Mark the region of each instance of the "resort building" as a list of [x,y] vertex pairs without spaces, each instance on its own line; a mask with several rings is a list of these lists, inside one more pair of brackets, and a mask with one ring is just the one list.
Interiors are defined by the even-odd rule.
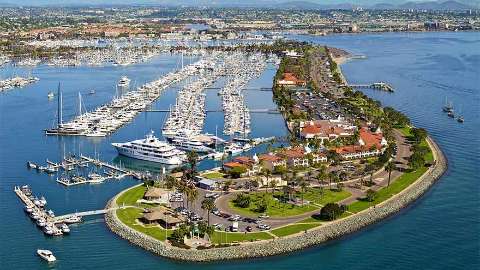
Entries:
[[355,131],[356,127],[340,119],[334,120],[319,120],[304,122],[300,122],[300,138],[305,139],[316,139],[321,140],[322,145],[327,139],[328,141],[336,139],[340,137],[344,137],[353,136]]
[[335,152],[340,155],[342,159],[347,160],[358,159],[372,157],[382,154],[384,150],[388,143],[379,129],[375,132],[371,132],[368,128],[364,127],[359,130],[359,138],[358,145],[350,145],[336,148]]
[[297,148],[292,148],[282,151],[279,155],[283,156],[286,160],[287,165],[291,167],[299,167],[297,166],[305,167],[309,166],[323,162],[327,162],[327,158],[325,154],[321,153],[316,153],[312,152],[308,149],[300,147],[295,147]]
[[299,79],[292,73],[285,72],[283,75],[282,79],[277,81],[277,85],[286,86],[306,86],[306,82],[305,80],[301,80]]
[[286,166],[287,164],[286,160],[284,158],[277,155],[273,153],[270,153],[266,154],[262,154],[258,156],[258,159],[260,163],[264,167],[272,171],[273,171],[275,167],[280,166]]

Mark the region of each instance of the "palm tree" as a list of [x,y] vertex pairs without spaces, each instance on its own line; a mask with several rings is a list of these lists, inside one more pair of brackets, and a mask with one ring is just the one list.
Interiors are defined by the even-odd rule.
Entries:
[[270,181],[269,185],[272,190],[272,196],[274,193],[275,189],[277,185],[277,180],[273,179],[274,180]]
[[176,178],[170,175],[168,175],[167,177],[166,175],[165,182],[165,186],[169,189],[171,189],[177,186],[178,183]]
[[390,184],[391,176],[392,171],[396,169],[395,163],[391,161],[386,164],[385,168],[388,172],[388,182],[387,186],[391,185]]
[[193,205],[195,201],[199,194],[198,190],[194,187],[189,187],[187,193],[187,200],[191,203],[189,204]]
[[272,171],[270,169],[266,168],[262,168],[261,173],[262,175],[266,177],[267,181],[267,184],[265,186],[265,193],[267,192],[269,181],[270,176],[272,175]]
[[370,177],[369,184],[372,185],[373,183],[373,174],[375,170],[375,166],[372,164],[368,164],[367,166],[366,164],[365,170],[369,175],[370,173]]
[[215,208],[215,204],[214,199],[210,198],[208,198],[202,201],[201,209],[207,210],[207,224],[210,225],[209,220],[210,215],[211,211]]
[[329,172],[331,173],[328,173],[329,185],[330,190],[331,188],[332,181],[333,182],[337,181],[336,180],[337,175],[333,172]]
[[191,151],[187,153],[187,160],[190,165],[191,169],[192,175],[195,175],[196,171],[196,167],[198,160],[198,156],[197,152],[193,151]]
[[301,191],[302,206],[303,206],[304,202],[304,194],[306,189],[309,185],[310,184],[306,181],[302,179],[299,184],[299,185],[301,188],[302,193]]

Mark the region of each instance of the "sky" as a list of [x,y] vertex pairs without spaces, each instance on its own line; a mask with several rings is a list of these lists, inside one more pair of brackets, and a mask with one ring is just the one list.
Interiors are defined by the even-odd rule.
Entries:
[[[348,3],[366,6],[380,3],[401,4],[407,2],[416,2],[433,1],[431,0],[354,0],[0,0],[0,4],[5,3],[20,5],[59,5],[100,4],[174,4],[201,5],[212,3],[224,4],[227,3],[231,4],[234,3],[260,3],[266,6],[277,3],[287,2],[304,1],[320,4],[335,4]],[[479,4],[480,0],[454,0],[458,2]],[[445,1],[447,0],[440,0]]]

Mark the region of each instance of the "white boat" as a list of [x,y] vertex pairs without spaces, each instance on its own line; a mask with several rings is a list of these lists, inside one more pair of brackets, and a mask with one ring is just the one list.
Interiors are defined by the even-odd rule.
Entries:
[[39,218],[36,222],[37,226],[41,227],[45,227],[46,223],[45,219],[43,218]]
[[47,95],[48,98],[50,99],[54,98],[54,93],[53,92],[49,92]]
[[37,253],[40,257],[48,262],[52,262],[56,261],[56,258],[50,250],[47,250],[37,249]]
[[164,141],[160,141],[159,139],[155,137],[153,131],[151,133],[147,134],[145,139],[141,139],[128,142],[124,143],[111,143],[117,150],[120,155],[122,155],[133,158],[143,160],[165,164],[170,165],[181,165],[185,159],[185,153],[175,147]]
[[241,146],[234,143],[232,143],[230,144],[224,148],[224,151],[229,154],[232,155],[237,155],[244,151],[242,146],[241,148]]
[[82,221],[82,218],[80,216],[74,215],[72,216],[71,216],[65,219],[64,222],[67,224],[78,223]]
[[55,233],[54,232],[52,226],[49,224],[47,224],[43,229],[43,231],[46,235],[51,236]]
[[127,77],[126,76],[122,76],[117,85],[119,86],[117,87],[128,87],[131,80]]
[[64,233],[70,233],[70,230],[67,224],[63,223],[62,223],[60,227],[61,231]]
[[25,209],[25,212],[29,214],[33,212],[33,208],[29,206],[25,206],[24,211]]
[[42,196],[39,200],[40,205],[38,206],[43,207],[44,207],[47,203],[46,199]]
[[101,183],[106,179],[100,175],[96,173],[90,173],[88,176],[88,182],[92,184],[96,184]]

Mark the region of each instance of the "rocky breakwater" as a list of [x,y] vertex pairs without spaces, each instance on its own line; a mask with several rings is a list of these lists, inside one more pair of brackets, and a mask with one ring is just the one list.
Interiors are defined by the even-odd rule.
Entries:
[[[399,211],[414,201],[427,191],[434,183],[445,171],[447,167],[447,162],[445,157],[434,141],[430,137],[427,140],[434,154],[435,162],[424,175],[400,193],[385,201],[375,206],[345,218],[325,224],[317,228],[297,234],[272,240],[247,243],[237,246],[199,250],[192,249],[190,250],[167,246],[164,243],[130,228],[121,222],[116,216],[115,212],[110,212],[106,215],[105,219],[108,226],[114,233],[136,245],[162,256],[177,260],[192,261],[210,261],[230,259],[239,259],[270,256],[295,251],[316,245],[345,235],[359,230],[369,225],[379,221]],[[107,207],[114,207],[116,196],[108,203]]]

